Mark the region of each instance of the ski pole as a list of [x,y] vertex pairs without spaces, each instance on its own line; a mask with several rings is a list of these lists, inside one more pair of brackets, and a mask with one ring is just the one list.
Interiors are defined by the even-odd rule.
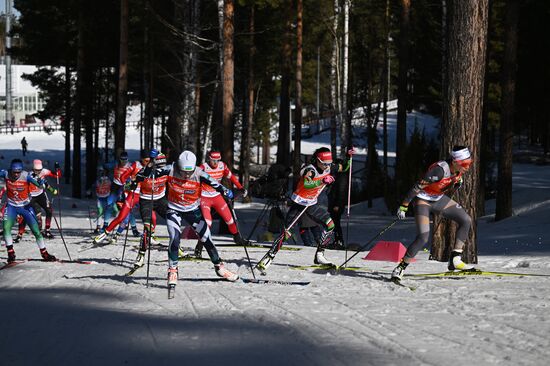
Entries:
[[[90,206],[88,203],[88,214],[90,229],[92,233],[93,231],[92,225],[91,210]],[[97,219],[96,222],[96,226],[98,222],[98,221]]]
[[[291,229],[298,221],[300,218],[305,212],[309,206],[305,206],[295,219],[294,219],[288,227],[289,228],[283,227],[283,232],[281,236],[277,239],[279,242],[277,245],[277,252],[281,247],[285,236],[287,231]],[[326,186],[327,185],[324,185],[319,192],[318,197],[322,192]],[[319,249],[319,242],[317,249]]]
[[396,224],[401,219],[397,218],[377,234],[365,244],[363,245],[358,249],[357,249],[355,253],[339,266],[339,268],[343,267],[344,266],[360,252],[375,240],[381,236],[388,230]]
[[[225,196],[226,202],[229,207],[234,221],[237,228],[237,232],[240,233],[240,231],[238,225],[238,221],[237,216],[234,209],[233,204],[234,203],[229,200]],[[255,273],[252,265],[251,262],[247,248],[247,242],[243,245],[245,252],[253,278],[256,279]]]
[[[56,172],[56,178],[58,193],[58,201],[59,219],[59,223],[58,228],[61,233],[62,227],[62,220],[61,203],[61,199],[60,180],[59,182],[60,174],[60,167],[58,162],[55,162],[54,167],[54,168]],[[63,238],[62,234],[61,235]]]
[[152,229],[152,221],[154,205],[153,202],[154,195],[155,179],[155,158],[152,158],[152,171],[151,180],[152,178],[151,185],[151,220],[150,224],[149,229],[146,235],[146,239],[148,240],[147,245],[148,256],[147,263],[147,267],[146,286],[148,287],[149,280],[150,266],[151,247]]
[[[125,254],[125,250],[127,243],[128,234],[130,223],[130,221],[128,221],[125,234],[125,238],[123,247],[123,251],[120,264],[122,265],[123,263],[124,258]],[[132,191],[131,203],[130,207],[130,214],[133,207],[134,199],[134,197],[135,187]]]
[[66,251],[68,255],[69,260],[73,261],[72,260],[72,259],[69,252],[68,248],[63,235],[62,229],[59,224],[55,215],[52,215],[54,219],[54,223],[55,222],[59,232],[60,232],[60,236],[65,247]]
[[350,160],[349,172],[348,179],[348,192],[347,209],[347,213],[346,234],[345,256],[345,258],[347,262],[348,254],[349,235],[350,215],[351,192],[352,180],[352,171],[353,155],[351,155]]

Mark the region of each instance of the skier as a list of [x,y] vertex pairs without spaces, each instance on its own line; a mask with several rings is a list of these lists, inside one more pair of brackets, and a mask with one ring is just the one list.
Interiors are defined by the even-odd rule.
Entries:
[[[108,175],[108,168],[107,164],[104,164],[103,168],[99,169],[98,177],[95,183],[95,189],[97,200],[97,216],[96,227],[94,233],[97,234],[104,232],[108,225],[113,213],[116,215],[118,214],[118,210],[116,205],[109,205],[108,200],[110,193],[112,182]],[[100,227],[99,222],[100,217],[103,217],[103,228]]]
[[[170,243],[168,254],[169,261],[168,276],[168,287],[175,287],[178,277],[178,254],[183,221],[187,222],[197,234],[205,247],[214,266],[217,275],[229,281],[233,282],[239,279],[238,275],[228,270],[220,257],[212,240],[209,227],[202,215],[200,210],[201,190],[202,183],[208,184],[231,200],[233,196],[232,191],[226,188],[213,179],[199,167],[196,166],[196,156],[190,151],[184,151],[179,156],[177,162],[156,170],[155,177],[167,176],[168,201],[167,222]],[[149,176],[151,167],[144,171],[145,176]]]
[[[135,184],[140,184],[140,193],[139,204],[141,217],[144,225],[144,229],[137,258],[134,264],[134,268],[138,268],[143,266],[146,251],[149,245],[149,239],[152,239],[156,226],[156,218],[157,214],[166,220],[167,202],[165,197],[168,175],[156,176],[156,170],[152,170],[148,175],[145,175],[145,167],[137,175]],[[154,159],[154,166],[158,169],[163,169],[166,165],[166,156],[157,150],[152,148],[149,158]]]
[[0,170],[0,178],[4,178],[6,185],[8,202],[6,208],[3,222],[4,236],[5,243],[7,247],[8,259],[8,263],[14,262],[16,258],[11,234],[11,230],[17,215],[21,215],[29,226],[34,235],[42,257],[46,261],[56,261],[55,256],[49,254],[44,243],[44,239],[39,229],[34,210],[30,204],[30,198],[29,185],[32,184],[38,187],[42,186],[43,182],[35,179],[27,172],[23,170],[23,162],[19,159],[15,159],[11,162],[9,171],[4,170]]
[[[212,224],[212,218],[211,209],[214,208],[227,225],[230,233],[232,234],[235,244],[240,245],[246,245],[246,241],[244,240],[239,232],[230,210],[223,196],[216,190],[206,183],[202,183],[201,190],[202,190],[200,208],[203,216],[210,228]],[[207,162],[202,164],[200,168],[206,172],[210,177],[221,183],[223,178],[228,178],[235,187],[243,192],[243,197],[247,197],[247,192],[232,173],[225,163],[221,161],[221,152],[212,149],[207,155]],[[202,250],[203,246],[201,241],[199,240],[195,248],[195,257],[202,257]]]
[[286,240],[292,236],[289,225],[294,222],[297,217],[303,213],[316,222],[323,226],[323,232],[314,257],[314,263],[322,265],[334,265],[324,257],[324,252],[325,248],[329,241],[334,228],[334,223],[328,212],[317,203],[318,196],[324,187],[333,183],[335,173],[349,170],[349,163],[351,156],[355,152],[353,148],[348,150],[346,156],[347,158],[344,164],[333,164],[331,150],[325,147],[316,150],[310,163],[302,168],[300,172],[301,177],[296,188],[291,197],[293,202],[287,214],[284,231],[281,236],[274,241],[270,249],[255,267],[264,275],[267,269]]
[[[43,209],[46,214],[45,227],[42,233],[45,238],[49,239],[53,239],[54,237],[50,230],[53,211],[51,202],[44,188],[54,196],[58,194],[58,190],[47,183],[46,177],[51,177],[56,178],[61,177],[61,171],[57,170],[55,174],[48,169],[43,168],[43,162],[39,159],[35,159],[33,162],[33,171],[31,175],[35,180],[43,182],[43,187],[37,187],[31,184],[29,188],[31,199],[31,205],[35,212],[40,230],[42,227],[42,216],[41,212]],[[19,222],[19,230],[14,242],[17,243],[21,240],[25,229],[25,222],[23,218]]]
[[27,151],[28,143],[26,139],[26,137],[23,137],[21,141],[22,153],[23,156],[26,156]]
[[119,198],[124,202],[122,207],[115,219],[111,221],[103,233],[94,238],[94,243],[98,244],[110,236],[117,226],[119,227],[113,237],[110,238],[110,242],[115,243],[125,228],[129,219],[134,237],[138,237],[142,234],[138,230],[136,224],[135,219],[131,211],[139,202],[140,187],[138,183],[131,189],[129,188],[136,175],[143,167],[149,163],[150,159],[146,151],[142,149],[141,154],[141,161],[136,161],[131,164],[128,161],[128,155],[125,151],[120,154],[119,158],[119,162],[114,169],[114,174],[113,183],[111,187],[111,194],[108,199],[109,206]]
[[392,280],[400,281],[404,271],[420,249],[428,242],[430,231],[430,213],[436,213],[457,223],[458,227],[448,267],[449,270],[472,270],[473,267],[463,262],[462,257],[463,248],[471,226],[471,218],[461,206],[447,195],[450,190],[456,190],[463,184],[463,174],[469,170],[472,161],[469,149],[463,146],[454,146],[451,155],[451,159],[439,161],[431,165],[423,178],[414,184],[407,194],[397,212],[398,219],[404,219],[410,203],[413,202],[417,232],[416,238],[408,248],[406,253],[399,264],[392,272]]

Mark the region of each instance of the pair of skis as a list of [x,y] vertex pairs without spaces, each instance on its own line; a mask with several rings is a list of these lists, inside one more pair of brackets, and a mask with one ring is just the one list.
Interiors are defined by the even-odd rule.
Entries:
[[23,263],[31,262],[35,261],[39,262],[56,263],[62,263],[67,264],[65,263],[82,264],[90,264],[97,263],[93,261],[73,260],[69,260],[57,259],[54,261],[46,261],[42,259],[34,258],[27,258],[29,259],[16,260],[12,262],[7,263],[0,267],[0,270],[11,268]]

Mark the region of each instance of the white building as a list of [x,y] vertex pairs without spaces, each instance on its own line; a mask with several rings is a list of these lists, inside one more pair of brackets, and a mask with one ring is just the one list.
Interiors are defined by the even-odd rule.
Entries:
[[[44,101],[38,97],[39,92],[37,88],[33,87],[29,81],[22,78],[22,74],[30,74],[36,72],[38,67],[30,65],[11,65],[12,75],[12,98],[13,112],[15,119],[15,126],[24,126],[29,120],[25,118],[44,108]],[[6,120],[5,116],[6,90],[6,69],[4,63],[0,67],[0,124],[4,124]]]

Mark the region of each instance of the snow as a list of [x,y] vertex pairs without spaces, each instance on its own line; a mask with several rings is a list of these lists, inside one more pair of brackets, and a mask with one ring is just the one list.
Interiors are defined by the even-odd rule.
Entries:
[[[26,262],[0,272],[0,312],[3,316],[0,340],[1,365],[122,365],[178,364],[195,365],[382,365],[446,365],[456,363],[482,365],[546,365],[550,354],[550,320],[549,316],[550,277],[511,276],[425,277],[405,277],[403,284],[416,287],[415,291],[385,282],[396,263],[363,261],[366,252],[356,256],[348,265],[362,267],[362,271],[343,271],[339,273],[316,269],[296,270],[296,266],[312,264],[314,248],[290,245],[296,250],[281,250],[265,278],[282,281],[311,281],[308,286],[232,283],[219,280],[210,262],[180,262],[176,297],[168,301],[166,287],[166,251],[151,250],[149,287],[146,283],[147,267],[142,268],[131,277],[124,277],[136,256],[138,240],[130,235],[122,265],[123,242],[91,249],[88,207],[95,204],[90,200],[75,200],[67,197],[68,187],[62,186],[61,208],[64,237],[73,259],[92,260],[93,264]],[[514,164],[514,217],[494,223],[494,201],[487,201],[487,215],[478,219],[479,267],[485,270],[550,275],[550,247],[548,228],[550,213],[550,170],[545,166]],[[350,243],[366,243],[395,219],[379,199],[372,209],[361,203],[352,206],[349,224]],[[63,134],[25,133],[29,144],[29,159],[62,160]],[[220,253],[230,269],[247,278],[252,278],[243,248],[219,246]],[[236,205],[240,226],[245,236],[250,232],[265,203],[256,199],[253,203]],[[415,235],[414,219],[408,218],[397,224],[380,238],[410,244]],[[11,158],[20,156],[19,135],[0,135],[1,167],[6,167]],[[428,252],[421,252],[406,273],[444,272],[446,264],[428,260]],[[28,232],[22,242],[14,245],[18,258],[39,258],[38,248]],[[58,236],[47,242],[48,251],[61,258],[68,259],[63,243]],[[339,264],[345,260],[346,252],[330,250],[326,256]],[[250,257],[255,264],[267,250],[262,248],[249,248]],[[213,235],[216,244],[231,244],[229,236]],[[159,224],[158,233],[165,244],[167,232],[164,224]],[[188,252],[194,247],[195,241],[184,240],[183,245]],[[6,261],[5,247],[0,247],[0,261]],[[139,146],[129,145],[136,155]],[[257,232],[266,231],[263,222]],[[54,206],[57,212],[59,201],[55,199]]]

